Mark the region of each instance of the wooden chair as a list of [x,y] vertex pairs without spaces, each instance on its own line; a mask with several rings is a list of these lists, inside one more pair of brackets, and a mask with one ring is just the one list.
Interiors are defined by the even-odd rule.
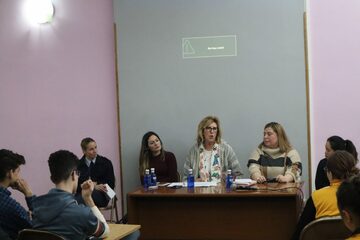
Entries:
[[21,231],[20,231],[18,236],[18,240],[64,240],[66,239],[54,233],[53,233],[47,231],[30,229],[25,229]]
[[[115,195],[109,202],[108,206],[99,208],[100,211],[110,211],[110,219],[108,220],[107,221],[111,223],[118,223],[119,221],[117,205],[117,198]],[[114,219],[114,215],[115,217],[115,222]]]
[[351,231],[346,228],[340,216],[334,217],[325,217],[317,219],[309,223],[302,231],[300,236],[300,240],[315,240],[313,239],[320,240],[342,240],[347,238],[351,235]]

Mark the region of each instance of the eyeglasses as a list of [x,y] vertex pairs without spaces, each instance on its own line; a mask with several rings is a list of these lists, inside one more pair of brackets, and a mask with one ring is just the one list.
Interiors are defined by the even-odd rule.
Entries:
[[209,132],[214,131],[215,132],[219,129],[216,127],[205,127],[205,130]]

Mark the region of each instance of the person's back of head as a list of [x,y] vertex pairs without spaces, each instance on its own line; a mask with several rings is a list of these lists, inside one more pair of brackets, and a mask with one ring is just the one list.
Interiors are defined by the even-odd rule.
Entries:
[[342,217],[345,225],[353,232],[360,228],[360,175],[356,175],[342,182],[337,192],[337,201],[339,210]]
[[25,160],[23,156],[6,149],[1,149],[0,152],[0,182],[4,180],[5,180],[6,177],[8,172],[10,171],[14,171],[21,165],[25,164]]
[[79,161],[78,157],[73,153],[69,151],[65,150],[60,150],[51,154],[48,161],[51,177],[52,182],[56,184],[59,184],[60,182],[68,180],[70,176],[73,172],[75,170],[77,170],[77,168]]
[[344,180],[354,175],[359,173],[359,169],[356,166],[356,161],[353,155],[346,151],[342,150],[337,150],[330,156],[327,162],[327,168],[328,172],[330,172],[332,176],[332,179],[335,179]]

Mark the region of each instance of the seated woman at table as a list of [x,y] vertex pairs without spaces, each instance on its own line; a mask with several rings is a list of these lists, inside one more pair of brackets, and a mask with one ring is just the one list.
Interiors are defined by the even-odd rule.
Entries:
[[233,177],[241,174],[240,164],[231,146],[221,139],[221,133],[220,122],[218,118],[214,116],[207,116],[198,124],[197,133],[197,141],[191,148],[186,158],[184,166],[184,176],[187,177],[189,169],[193,169],[193,173],[196,181],[204,181],[219,182],[224,179],[227,170],[231,169]]
[[327,139],[327,141],[325,147],[325,158],[320,161],[317,168],[315,180],[315,185],[316,189],[319,189],[330,185],[329,181],[324,170],[324,167],[326,167],[327,161],[327,159],[334,151],[339,150],[344,150],[348,152],[353,155],[357,162],[357,153],[356,148],[353,143],[349,140],[345,140],[342,138],[338,136],[332,136]]
[[337,150],[328,158],[326,167],[326,171],[330,184],[330,186],[322,188],[313,192],[311,197],[307,201],[298,223],[292,239],[299,239],[300,234],[303,228],[309,223],[314,220],[322,217],[331,216],[335,216],[339,215],[339,212],[337,204],[336,193],[338,188],[342,182],[350,177],[359,173],[359,171],[356,166],[356,161],[354,157],[349,153],[347,151]]
[[302,166],[299,154],[291,145],[288,139],[284,129],[279,123],[271,122],[264,126],[264,133],[263,140],[255,151],[252,153],[248,162],[248,166],[251,178],[259,183],[262,183],[266,181],[287,182],[299,181],[302,170]]
[[164,151],[163,144],[159,136],[154,132],[150,131],[145,134],[142,139],[139,160],[139,171],[141,182],[143,185],[145,171],[146,169],[155,168],[155,172],[157,177],[157,181],[162,182],[178,182],[177,171],[177,164],[175,156],[172,152]]

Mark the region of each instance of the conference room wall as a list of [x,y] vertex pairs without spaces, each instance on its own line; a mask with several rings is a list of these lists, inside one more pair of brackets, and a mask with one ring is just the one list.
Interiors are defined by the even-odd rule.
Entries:
[[307,1],[307,6],[309,26],[310,77],[311,87],[311,118],[312,136],[312,175],[314,180],[316,168],[318,163],[324,156],[324,146],[327,138],[333,135],[339,135],[354,142],[359,152],[360,148],[360,139],[359,135],[360,129],[360,111],[358,107],[360,100],[359,90],[360,88],[360,49],[359,45],[360,39],[360,29],[357,23],[360,22],[360,2],[356,0],[340,1],[342,0],[323,0],[311,1]]
[[[244,177],[250,177],[246,165],[250,154],[262,140],[263,128],[267,122],[277,121],[283,124],[292,143],[301,155],[304,169],[303,178],[307,183],[307,137],[303,23],[304,2],[283,0],[269,1],[265,0],[247,1],[230,0],[224,1],[174,1],[156,0],[150,1],[114,0],[115,19],[117,26],[121,142],[122,148],[124,193],[134,190],[140,183],[138,175],[138,161],[141,139],[146,131],[153,130],[159,134],[165,144],[165,149],[174,152],[177,158],[179,172],[182,173],[185,157],[195,140],[197,124],[205,115],[217,115],[221,121],[224,139],[233,147],[244,171]],[[236,57],[222,57],[190,59],[182,59],[182,37],[218,36],[221,35],[237,35],[238,50]]]
[[[0,147],[11,149],[25,156],[27,163],[23,168],[21,174],[31,185],[35,194],[45,194],[53,185],[50,180],[47,160],[50,153],[60,149],[68,149],[81,156],[80,142],[83,137],[90,136],[97,140],[99,153],[104,155],[112,160],[117,178],[117,192],[120,193],[120,177],[117,123],[116,89],[114,56],[113,9],[112,1],[84,0],[54,0],[55,14],[53,22],[49,24],[32,26],[23,18],[22,9],[25,1],[4,0],[0,2],[0,119]],[[24,204],[23,196],[15,194],[16,198]]]

